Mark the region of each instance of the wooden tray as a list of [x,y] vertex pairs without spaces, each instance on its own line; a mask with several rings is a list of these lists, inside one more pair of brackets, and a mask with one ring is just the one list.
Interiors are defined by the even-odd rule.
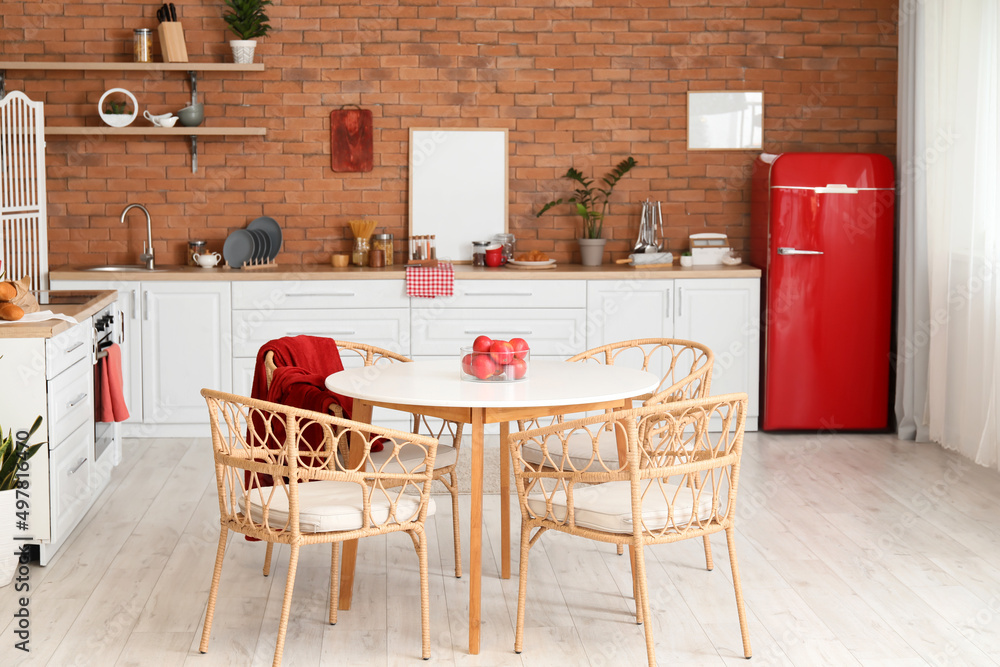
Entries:
[[556,268],[557,264],[555,263],[544,265],[532,266],[516,265],[508,263],[503,265],[504,267],[509,269],[524,270],[541,270],[552,269]]

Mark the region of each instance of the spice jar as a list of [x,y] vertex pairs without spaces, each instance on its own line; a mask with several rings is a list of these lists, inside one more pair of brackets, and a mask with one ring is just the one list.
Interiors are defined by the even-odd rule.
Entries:
[[384,266],[391,266],[393,263],[393,234],[383,233],[372,236],[372,250],[382,250],[384,258]]
[[486,241],[472,241],[472,262],[473,266],[486,266],[485,257],[485,252],[490,243]]
[[384,256],[385,258],[384,252],[380,249],[376,248],[372,248],[369,253],[369,259],[368,266],[372,268],[380,268],[385,265]]
[[133,32],[134,61],[140,63],[147,63],[152,62],[152,37],[150,29],[135,29]]
[[188,240],[187,257],[187,265],[192,266],[197,266],[197,262],[195,261],[194,256],[196,254],[202,255],[206,253],[207,249],[206,241],[202,240]]
[[365,266],[368,264],[370,247],[368,237],[356,237],[354,241],[354,245],[352,253],[352,263],[356,266]]

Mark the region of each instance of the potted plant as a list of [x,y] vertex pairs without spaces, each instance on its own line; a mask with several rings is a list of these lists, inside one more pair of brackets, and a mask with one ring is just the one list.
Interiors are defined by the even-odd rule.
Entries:
[[225,4],[231,9],[222,16],[229,27],[240,39],[230,41],[235,63],[246,64],[252,63],[256,44],[256,38],[265,36],[271,28],[265,7],[272,4],[271,0],[225,0]]
[[120,88],[113,88],[106,91],[99,100],[98,107],[99,115],[103,122],[112,127],[124,127],[128,125],[138,116],[138,104],[133,94],[127,90]]
[[588,266],[598,266],[602,263],[604,247],[606,240],[602,238],[603,228],[603,221],[613,189],[622,177],[637,165],[636,160],[630,156],[618,164],[600,179],[604,187],[590,179],[585,178],[582,173],[574,168],[570,168],[563,177],[572,180],[580,185],[566,201],[562,198],[546,203],[535,216],[539,217],[550,209],[565,202],[575,204],[575,212],[583,218],[583,236],[579,240],[581,250],[582,264]]
[[18,432],[17,436],[11,428],[5,437],[0,427],[0,587],[9,585],[17,568],[19,551],[14,538],[18,528],[18,522],[27,520],[28,512],[19,508],[17,504],[18,473],[26,461],[36,454],[44,443],[29,445],[28,441],[42,424],[42,417],[38,416],[26,434]]

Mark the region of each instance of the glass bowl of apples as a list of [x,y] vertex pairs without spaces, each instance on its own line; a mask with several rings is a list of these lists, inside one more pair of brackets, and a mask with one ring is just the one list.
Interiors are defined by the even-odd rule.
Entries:
[[508,340],[493,339],[484,335],[477,337],[471,347],[461,347],[461,367],[463,380],[482,382],[511,382],[527,379],[530,353],[529,347],[525,339],[515,338]]

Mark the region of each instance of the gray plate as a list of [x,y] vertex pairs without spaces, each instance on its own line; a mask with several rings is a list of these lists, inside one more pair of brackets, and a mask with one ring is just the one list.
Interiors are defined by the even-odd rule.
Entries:
[[257,262],[262,262],[268,258],[270,250],[270,241],[268,235],[261,230],[255,229],[248,229],[255,241],[255,251],[253,260]]
[[239,229],[231,233],[227,238],[224,244],[223,251],[223,255],[227,263],[233,268],[240,268],[253,257],[254,243],[253,237],[247,230]]
[[272,261],[278,255],[282,241],[282,233],[279,225],[273,218],[265,216],[261,216],[252,221],[246,229],[253,230],[259,230],[265,232],[269,238],[270,244],[269,253],[267,257],[268,261]]

